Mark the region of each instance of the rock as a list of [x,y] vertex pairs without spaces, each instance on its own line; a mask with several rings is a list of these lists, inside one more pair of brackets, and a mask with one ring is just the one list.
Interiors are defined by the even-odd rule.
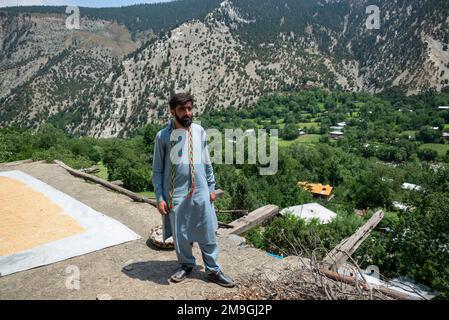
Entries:
[[106,294],[99,294],[98,296],[97,294],[96,300],[112,300],[112,297],[110,295]]
[[232,234],[227,237],[232,241],[234,245],[239,246],[244,245],[246,243],[246,239],[237,235]]
[[124,270],[129,271],[133,270],[133,266],[131,264],[135,261],[131,260],[128,260],[130,261],[126,262],[126,266],[125,264]]

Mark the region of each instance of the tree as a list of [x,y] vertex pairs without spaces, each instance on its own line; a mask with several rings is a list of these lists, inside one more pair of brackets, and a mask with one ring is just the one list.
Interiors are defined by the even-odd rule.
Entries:
[[391,206],[392,200],[392,187],[390,182],[384,178],[384,170],[378,167],[371,167],[366,170],[361,172],[354,182],[352,188],[354,190],[353,194],[349,196],[355,203],[358,208],[373,208],[380,207],[387,208]]
[[43,149],[48,149],[53,146],[61,144],[67,139],[63,131],[54,127],[53,125],[49,124],[44,124],[36,133],[34,137],[34,148]]
[[151,150],[152,149],[154,145],[154,141],[157,133],[160,129],[160,126],[159,126],[155,124],[147,124],[144,129],[143,132],[143,138],[145,146],[147,150]]
[[297,138],[299,134],[298,129],[296,125],[292,123],[288,124],[286,124],[284,128],[281,132],[281,138],[285,139],[286,140],[292,140]]
[[419,158],[424,161],[435,161],[438,155],[437,151],[427,148],[422,148],[424,149],[419,149],[417,153]]
[[411,277],[417,281],[428,285],[434,289],[441,291],[444,297],[449,298],[449,270],[448,266],[449,256],[449,219],[447,219],[447,212],[449,212],[449,199],[446,193],[436,192],[429,194],[424,194],[416,198],[415,204],[417,209],[402,216],[399,224],[394,233],[393,238],[397,240],[392,241],[389,251],[394,253],[397,265],[397,273]]
[[425,143],[435,143],[439,142],[439,139],[441,134],[440,130],[435,130],[431,127],[427,126],[423,126],[416,134],[416,140],[421,141]]

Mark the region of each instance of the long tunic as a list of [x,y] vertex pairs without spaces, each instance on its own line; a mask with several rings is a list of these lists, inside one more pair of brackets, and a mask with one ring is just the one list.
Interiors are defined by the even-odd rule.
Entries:
[[[189,190],[190,180],[188,130],[181,129],[175,130],[174,139],[177,143],[175,147],[177,152],[174,152],[176,158],[173,162],[174,173],[174,185],[173,208],[168,215],[163,215],[163,235],[164,241],[172,235],[176,245],[180,241],[196,242],[204,244],[216,244],[215,232],[218,227],[217,218],[215,213],[214,204],[210,202],[210,193],[215,191],[215,180],[208,150],[205,130],[199,125],[192,123],[193,156],[195,173],[194,190],[192,196],[186,197]],[[171,172],[170,159],[170,143],[171,123],[157,133],[155,141],[153,160],[153,185],[155,189],[155,194],[158,202],[164,200],[169,207],[169,199]]]

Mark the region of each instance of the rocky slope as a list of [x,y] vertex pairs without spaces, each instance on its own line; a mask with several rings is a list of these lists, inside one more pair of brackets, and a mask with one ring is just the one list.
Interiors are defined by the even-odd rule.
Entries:
[[376,92],[391,86],[400,86],[411,94],[428,89],[441,90],[449,81],[449,53],[447,47],[449,40],[449,2],[442,0],[413,1],[409,0],[383,1],[378,3],[380,10],[380,29],[368,30],[366,26],[366,7],[373,3],[363,0],[305,0],[301,1],[285,0],[225,0],[204,15],[175,24],[167,30],[157,33],[152,28],[146,32],[126,22],[122,24],[89,16],[82,19],[82,30],[72,31],[65,29],[64,16],[46,13],[0,13],[0,45],[3,51],[0,57],[0,125],[8,125],[15,121],[28,126],[36,126],[49,119],[72,133],[105,136],[124,135],[150,121],[164,121],[167,115],[167,99],[173,92],[186,90],[195,94],[198,113],[207,108],[223,108],[231,105],[249,106],[260,96],[274,91],[297,89],[310,86],[323,86],[348,90],[367,90]]

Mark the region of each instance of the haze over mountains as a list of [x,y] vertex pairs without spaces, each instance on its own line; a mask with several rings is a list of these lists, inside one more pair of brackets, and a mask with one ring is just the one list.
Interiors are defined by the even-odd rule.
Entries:
[[[71,133],[104,137],[124,135],[150,121],[165,121],[167,114],[167,99],[174,91],[187,90],[195,94],[198,113],[207,108],[225,108],[229,106],[251,106],[260,96],[273,92],[316,86],[357,91],[364,90],[375,92],[397,85],[411,94],[428,89],[440,90],[449,83],[449,2],[445,0],[406,0],[384,1],[346,0],[185,0],[174,2],[105,9],[81,8],[80,30],[67,30],[65,7],[34,7],[0,8],[0,127],[17,122],[24,126],[36,127],[49,120]],[[380,10],[380,28],[369,30],[366,25],[368,5],[377,5]]]

